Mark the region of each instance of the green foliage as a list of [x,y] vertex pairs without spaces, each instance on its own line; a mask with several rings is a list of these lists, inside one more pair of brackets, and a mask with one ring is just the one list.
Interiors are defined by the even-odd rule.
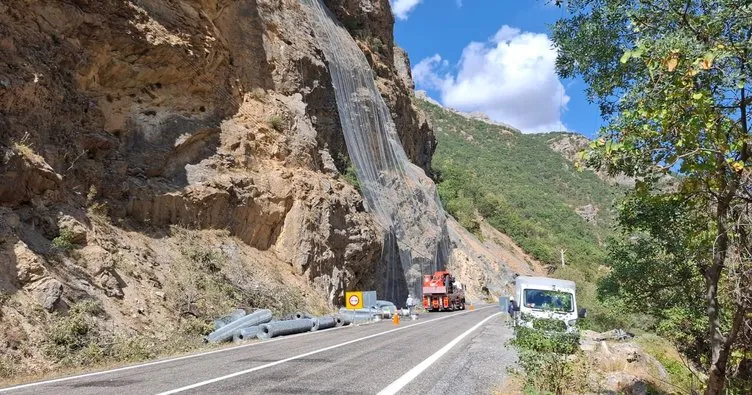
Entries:
[[523,327],[516,327],[516,337],[509,342],[517,349],[520,367],[524,370],[526,389],[541,393],[563,394],[566,390],[570,391],[585,384],[584,383],[574,362],[574,355],[579,353],[579,334],[575,333],[552,332],[547,330],[552,325],[548,322],[540,322],[536,318],[532,322],[534,329]]
[[[615,271],[602,284],[603,295],[641,301],[640,309],[649,310],[659,318],[658,327],[676,341],[689,341],[694,344],[685,350],[694,359],[703,361],[710,376],[707,393],[721,393],[727,375],[752,381],[752,372],[743,372],[742,363],[752,364],[752,359],[744,357],[727,365],[730,356],[752,342],[752,316],[747,315],[750,306],[752,257],[749,250],[750,177],[748,173],[752,160],[752,149],[749,145],[750,125],[750,64],[752,20],[752,4],[730,0],[695,2],[667,0],[648,2],[613,0],[568,0],[569,17],[556,22],[552,37],[559,50],[557,69],[563,78],[581,77],[588,85],[588,96],[599,104],[607,123],[582,159],[588,164],[640,179],[624,208],[619,222],[623,227],[625,240],[618,241],[609,255]],[[676,173],[676,185],[668,188],[658,182],[668,173]]]
[[343,174],[344,179],[349,183],[355,187],[358,192],[362,193],[358,178],[354,167],[352,164],[348,164],[347,168]]
[[645,334],[637,338],[636,341],[647,353],[655,358],[664,368],[670,379],[671,384],[677,387],[683,393],[691,393],[699,385],[699,380],[695,377],[696,375],[679,356],[673,348],[672,344],[662,338],[655,335]]
[[275,130],[281,133],[284,129],[284,121],[281,116],[276,115],[269,117],[268,122],[269,126],[273,128]]
[[67,251],[69,251],[75,248],[75,244],[73,242],[74,237],[74,233],[69,229],[65,228],[61,228],[58,236],[52,240],[52,245],[57,248]]
[[620,206],[619,221],[626,236],[613,239],[609,246],[608,260],[611,270],[599,283],[599,296],[602,300],[629,305],[635,310],[657,318],[652,326],[647,328],[672,341],[695,363],[700,363],[709,350],[707,335],[707,317],[702,303],[704,288],[704,277],[696,268],[699,262],[708,260],[714,239],[706,218],[696,216],[697,211],[688,206],[692,202],[681,198],[679,194],[666,194],[655,196],[640,196],[631,193]]
[[166,280],[165,291],[177,314],[189,314],[201,319],[212,319],[235,307],[240,302],[242,297],[240,289],[227,279],[222,270],[227,261],[227,257],[221,251],[201,245],[198,239],[191,237],[186,242],[181,251],[183,257],[173,262],[171,269],[171,276]]
[[384,50],[385,50],[386,46],[381,40],[381,39],[377,37],[373,37],[371,40],[371,46],[375,52],[382,54],[383,54]]
[[546,332],[561,332],[566,331],[566,324],[564,321],[556,319],[538,319],[533,322],[533,327],[534,329]]
[[[610,231],[610,209],[619,192],[591,172],[579,172],[560,154],[549,148],[549,140],[560,138],[563,134],[525,135],[509,131],[503,127],[465,118],[424,101],[418,103],[435,126],[438,145],[432,164],[437,173],[439,194],[445,207],[459,222],[472,231],[478,231],[476,214],[480,214],[488,223],[508,235],[527,252],[544,263],[560,266],[559,248],[567,249],[567,263],[585,272],[592,282],[594,270],[602,261],[604,252],[601,242]],[[588,204],[594,204],[600,211],[595,223],[587,223],[573,209]]]
[[46,354],[59,362],[66,364],[76,364],[75,357],[81,352],[91,353],[96,346],[91,344],[97,340],[99,333],[93,318],[102,313],[101,306],[92,301],[84,301],[76,304],[71,307],[67,315],[56,320],[50,329],[47,343],[45,349]]
[[362,194],[362,192],[358,178],[356,170],[349,157],[343,153],[339,153],[336,160],[337,166],[340,170],[345,181],[354,186],[358,192]]
[[[424,101],[417,101],[435,127],[438,144],[431,166],[436,170],[439,195],[446,210],[471,232],[480,235],[479,215],[495,228],[507,234],[530,255],[546,264],[557,268],[554,276],[576,281],[578,285],[578,305],[590,308],[589,324],[591,328],[604,330],[622,327],[629,314],[616,315],[597,301],[594,284],[599,275],[597,268],[602,265],[605,257],[604,241],[612,234],[612,205],[622,192],[590,171],[579,171],[559,153],[550,149],[549,142],[564,137],[561,133],[526,135],[511,131],[504,127],[466,118]],[[593,204],[599,212],[595,222],[588,223],[575,212],[575,208]],[[566,249],[567,267],[560,268],[560,251]]]
[[143,336],[131,334],[113,333],[103,330],[100,319],[104,318],[104,312],[101,305],[94,301],[88,300],[74,304],[65,316],[55,318],[47,329],[48,336],[43,348],[45,354],[59,364],[65,366],[90,366],[110,362],[137,362],[153,358],[162,353],[169,353],[173,351],[164,344],[150,340]]
[[115,356],[118,361],[125,362],[136,362],[151,359],[157,356],[156,350],[160,349],[153,342],[147,341],[143,336],[121,336],[123,335],[115,337],[110,353]]

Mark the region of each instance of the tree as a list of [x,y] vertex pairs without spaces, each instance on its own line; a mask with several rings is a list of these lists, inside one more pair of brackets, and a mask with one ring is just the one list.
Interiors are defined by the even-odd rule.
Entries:
[[[747,364],[746,346],[740,339],[750,334],[752,303],[749,227],[752,196],[750,130],[752,98],[749,89],[752,79],[752,3],[747,0],[569,0],[565,5],[571,15],[557,22],[553,28],[553,40],[559,49],[557,69],[561,77],[581,77],[588,85],[587,93],[590,99],[598,102],[606,125],[583,159],[589,165],[606,167],[612,174],[623,173],[638,179],[631,198],[647,202],[658,197],[676,199],[686,212],[667,214],[686,215],[703,223],[698,232],[708,232],[709,243],[696,243],[698,235],[692,232],[679,232],[679,243],[689,250],[691,269],[702,276],[702,296],[708,341],[707,369],[708,373],[707,394],[721,394],[731,370]],[[668,173],[675,173],[676,185],[671,188],[660,188],[657,183]],[[673,258],[651,262],[672,270],[677,263]],[[658,224],[666,218],[645,217]]]

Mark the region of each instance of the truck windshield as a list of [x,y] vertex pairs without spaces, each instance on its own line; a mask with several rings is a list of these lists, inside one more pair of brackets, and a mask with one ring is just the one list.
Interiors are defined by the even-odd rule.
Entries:
[[530,308],[544,310],[548,310],[569,312],[573,312],[573,295],[570,293],[557,291],[547,290],[526,289],[524,292],[524,306]]

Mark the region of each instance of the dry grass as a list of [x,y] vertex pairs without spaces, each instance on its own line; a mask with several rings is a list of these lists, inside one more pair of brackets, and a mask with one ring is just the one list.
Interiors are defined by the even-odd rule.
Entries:
[[249,97],[260,102],[265,102],[267,95],[266,91],[263,89],[259,87],[255,88],[250,92],[248,94]]
[[31,162],[44,162],[43,158],[35,152],[34,153],[33,147],[30,141],[30,136],[27,131],[21,139],[12,143],[13,149],[15,151]]
[[276,115],[269,117],[268,122],[269,126],[273,128],[275,130],[281,133],[284,129],[284,121],[281,116]]
[[[666,340],[656,335],[650,334],[645,334],[640,336],[636,339],[636,343],[641,346],[644,351],[658,361],[664,368],[670,379],[670,383],[663,383],[669,385],[669,389],[675,391],[680,390],[688,393],[699,386],[699,381],[696,377],[697,373],[693,372],[673,345]],[[653,376],[658,376],[657,372],[651,372]]]

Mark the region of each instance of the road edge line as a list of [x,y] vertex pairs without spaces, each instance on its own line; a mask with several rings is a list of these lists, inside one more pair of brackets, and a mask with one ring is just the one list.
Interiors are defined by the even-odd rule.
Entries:
[[[474,312],[472,311],[465,311],[463,312],[449,315],[429,320],[406,326],[401,327],[355,339],[316,350],[252,368],[207,380],[197,383],[157,394],[158,395],[169,395],[178,393],[201,387],[218,382],[254,372],[295,360],[355,343],[398,331],[411,328],[441,320],[466,314]],[[488,308],[497,307],[493,305],[474,310],[479,311]],[[491,316],[494,316],[501,313],[495,313]]]
[[491,319],[501,314],[501,312],[497,312],[488,317],[458,336],[432,355],[411,369],[406,373],[379,392],[378,395],[394,395],[416,378],[455,346],[466,337]]

